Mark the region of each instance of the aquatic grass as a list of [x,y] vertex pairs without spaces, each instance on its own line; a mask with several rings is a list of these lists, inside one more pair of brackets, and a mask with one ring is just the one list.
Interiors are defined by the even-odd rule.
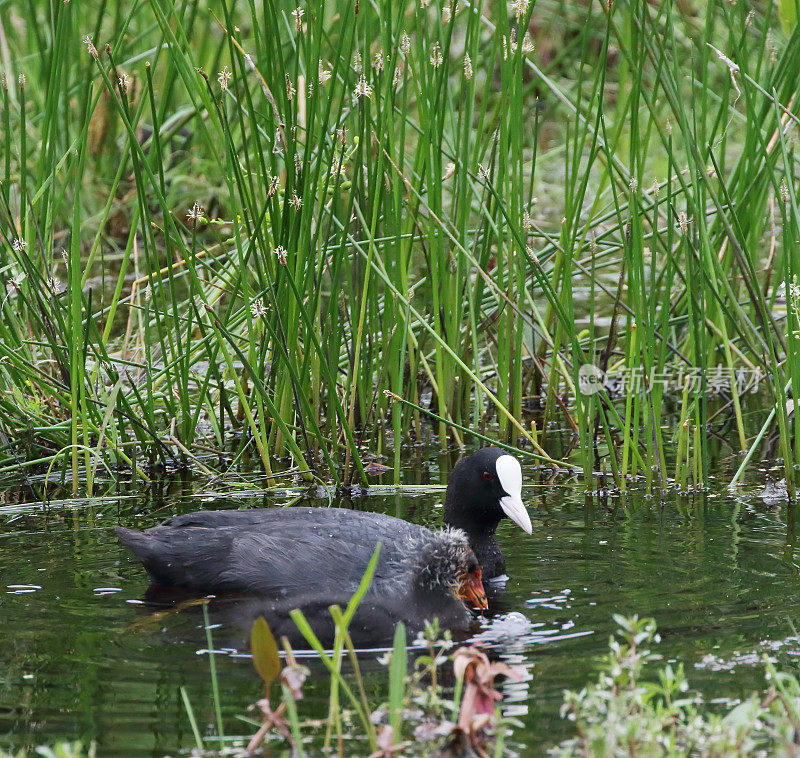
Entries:
[[[360,720],[372,749],[377,748],[377,734],[369,716],[370,712],[360,678],[358,663],[348,631],[349,625],[361,601],[368,590],[377,567],[381,546],[379,542],[373,554],[356,591],[343,612],[336,606],[332,606],[330,610],[335,626],[335,635],[332,655],[328,655],[300,609],[293,610],[290,615],[298,629],[309,644],[317,653],[331,676],[331,687],[329,701],[329,714],[325,742],[327,748],[334,727],[341,742],[342,731],[339,689],[345,694]],[[346,646],[354,667],[359,693],[355,694],[342,675],[342,656]]]
[[[776,13],[709,1],[702,19],[689,17],[676,4],[615,4],[598,13],[569,3],[570,13],[588,22],[567,33],[550,2],[423,5],[380,2],[358,8],[339,0],[318,13],[284,3],[150,1],[106,15],[100,2],[79,19],[68,5],[23,26],[8,22],[10,58],[26,79],[7,76],[2,96],[2,185],[0,189],[0,273],[5,289],[0,326],[0,478],[61,463],[76,492],[108,471],[191,466],[205,476],[222,476],[252,454],[268,477],[287,467],[343,486],[366,481],[364,453],[389,455],[399,484],[403,443],[433,433],[441,448],[463,448],[471,432],[554,465],[581,469],[588,489],[605,470],[621,491],[640,478],[649,490],[706,485],[710,456],[707,430],[731,413],[733,450],[754,449],[744,406],[776,428],[791,490],[800,443],[793,387],[800,379],[791,286],[798,275],[790,246],[798,225],[793,142],[798,120],[793,96],[799,63],[796,26],[778,30]],[[622,399],[612,391],[581,393],[581,366],[591,364],[635,378]],[[762,372],[766,394],[755,398],[737,381],[743,370]],[[564,41],[552,60],[540,57],[535,43],[552,33]],[[560,454],[562,430],[574,431],[577,443]],[[525,402],[542,397],[544,409],[529,414]],[[203,462],[208,449],[219,452],[220,466]],[[665,419],[681,424],[676,436],[665,430]]]
[[[395,629],[391,658],[389,666],[389,696],[388,703],[389,723],[395,735],[400,735],[403,717],[403,707],[405,699],[406,689],[405,681],[408,668],[408,663],[406,643],[406,634],[404,625],[400,622]],[[432,681],[432,686],[435,687],[435,681]]]
[[208,611],[208,602],[204,601],[202,605],[203,609],[203,617],[206,640],[208,648],[209,669],[212,691],[212,701],[214,706],[214,710],[217,732],[217,739],[221,742],[225,740],[225,734],[221,710],[218,680],[211,628]]
[[199,750],[204,750],[204,740],[199,730],[193,708],[185,686],[181,686],[180,690],[181,696],[187,715],[195,742],[195,747]]

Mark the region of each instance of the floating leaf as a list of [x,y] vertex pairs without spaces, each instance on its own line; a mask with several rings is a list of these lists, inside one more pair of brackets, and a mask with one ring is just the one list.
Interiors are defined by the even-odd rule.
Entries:
[[281,667],[277,644],[267,622],[263,617],[259,616],[255,621],[251,630],[251,649],[254,665],[258,673],[268,686],[279,676]]

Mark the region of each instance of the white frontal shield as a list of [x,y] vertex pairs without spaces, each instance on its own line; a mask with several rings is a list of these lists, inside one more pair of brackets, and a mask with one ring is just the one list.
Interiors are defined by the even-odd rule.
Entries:
[[520,465],[516,458],[510,455],[501,455],[496,462],[496,470],[499,481],[503,489],[507,494],[498,501],[508,517],[523,529],[526,533],[531,534],[532,526],[529,515],[523,503],[521,495],[522,479],[522,474]]

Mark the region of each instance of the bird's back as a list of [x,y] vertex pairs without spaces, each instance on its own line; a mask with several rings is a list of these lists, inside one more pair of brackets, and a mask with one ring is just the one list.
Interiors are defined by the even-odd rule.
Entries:
[[379,541],[381,553],[373,584],[395,581],[407,572],[420,542],[430,538],[431,532],[423,527],[386,515],[331,508],[288,508],[246,511],[212,511],[192,513],[170,519],[144,533],[118,527],[117,533],[121,542],[136,555],[156,583],[210,592],[244,592],[280,597],[327,589],[349,595],[355,592]]

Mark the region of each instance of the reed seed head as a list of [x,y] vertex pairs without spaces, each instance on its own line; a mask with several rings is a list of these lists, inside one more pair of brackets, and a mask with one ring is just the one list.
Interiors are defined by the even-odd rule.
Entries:
[[767,49],[770,53],[770,60],[773,64],[777,62],[777,47],[775,43],[773,34],[771,28],[767,33],[765,41],[765,45]]
[[534,223],[532,218],[528,212],[524,210],[522,220],[522,228],[526,233],[530,233],[533,229]]
[[332,75],[330,70],[326,69],[322,61],[319,61],[318,70],[319,84],[323,85],[331,79]]
[[87,50],[90,55],[96,60],[99,58],[99,54],[91,39],[89,35],[86,35],[83,39],[84,44],[87,46]]
[[15,252],[22,253],[27,247],[27,243],[24,239],[20,238],[14,238],[12,241],[12,247]]
[[780,189],[780,197],[782,202],[787,205],[791,202],[791,198],[785,178],[781,180]]
[[589,235],[589,244],[590,250],[592,257],[596,257],[599,250],[596,239],[596,234],[594,229],[591,229]]
[[296,30],[298,33],[302,33],[303,29],[303,20],[304,10],[298,6],[293,12],[292,10],[292,16],[294,17]]
[[467,81],[471,80],[473,75],[473,71],[471,59],[468,53],[465,53],[464,66],[464,76]]
[[404,66],[402,60],[398,60],[398,62],[395,68],[392,81],[392,86],[396,89],[402,84],[403,80]]
[[364,75],[361,74],[354,92],[355,98],[359,99],[363,97],[370,98],[372,94],[372,87],[368,83]]
[[193,226],[196,226],[200,221],[203,218],[204,210],[197,200],[193,205],[187,213],[187,220],[191,222]]
[[797,275],[794,275],[791,282],[789,284],[789,293],[791,301],[796,305],[800,302],[800,286],[798,283],[798,279]]
[[437,40],[433,46],[430,57],[430,62],[432,66],[436,69],[440,67],[443,61],[443,57],[440,44]]
[[221,89],[221,91],[227,91],[232,76],[232,72],[226,64],[218,74],[217,78]]
[[535,49],[535,45],[531,37],[529,32],[526,32],[523,38],[522,45],[522,50],[523,54],[527,54],[532,53]]
[[515,0],[512,4],[512,9],[514,12],[518,22],[522,16],[526,14],[529,6],[529,0]]
[[287,264],[287,252],[284,247],[279,245],[274,250],[276,256],[278,260],[281,265],[286,266]]
[[260,319],[266,316],[267,310],[263,302],[260,298],[253,298],[250,302],[250,309],[252,316],[256,319]]

